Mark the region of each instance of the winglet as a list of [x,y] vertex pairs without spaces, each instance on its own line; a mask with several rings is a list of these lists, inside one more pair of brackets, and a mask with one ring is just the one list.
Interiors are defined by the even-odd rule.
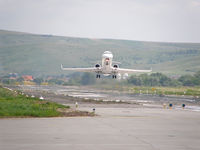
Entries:
[[61,68],[63,71],[63,65],[61,63]]

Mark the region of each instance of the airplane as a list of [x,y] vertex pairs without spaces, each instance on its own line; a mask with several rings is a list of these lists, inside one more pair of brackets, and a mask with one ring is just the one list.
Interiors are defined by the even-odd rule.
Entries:
[[[94,67],[88,68],[64,68],[62,64],[61,65],[61,69],[63,70],[70,71],[87,72],[92,72],[96,73],[96,78],[100,78],[102,76],[99,74],[103,74],[105,76],[111,75],[113,76],[111,77],[116,79],[118,74],[119,76],[122,72],[125,76],[125,74],[137,72],[150,72],[153,70],[137,70],[131,69],[119,68],[118,62],[114,62],[113,59],[113,55],[112,52],[108,51],[105,51],[102,55],[102,62],[100,66],[100,64],[96,64]],[[113,66],[111,65],[114,63],[116,63]]]

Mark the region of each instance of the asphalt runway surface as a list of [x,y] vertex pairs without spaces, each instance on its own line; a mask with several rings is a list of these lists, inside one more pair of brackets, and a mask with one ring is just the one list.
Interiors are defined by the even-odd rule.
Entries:
[[[70,117],[48,118],[20,118],[0,119],[0,150],[75,150],[153,150],[200,150],[200,112],[185,110],[153,108],[133,108],[123,107],[113,108],[111,104],[110,107],[97,107],[95,111],[100,116],[90,117]],[[79,110],[86,110],[91,111],[93,107],[80,106]]]
[[[83,89],[75,87],[58,87],[36,86],[24,86],[20,88],[30,95],[35,94],[45,97],[45,99],[68,105],[75,108],[74,101],[68,101],[65,96],[66,95],[90,98],[115,100],[119,99],[135,103],[129,104],[112,104],[80,103],[78,109],[92,112],[95,107],[95,113],[99,116],[91,117],[68,117],[46,118],[20,118],[0,119],[0,150],[67,150],[69,149],[76,150],[130,150],[136,149],[137,150],[200,150],[200,111],[198,103],[196,100],[183,97],[161,97],[149,95],[129,95],[120,93],[112,92],[97,91],[92,89]],[[175,104],[172,109],[163,109],[162,103],[171,103]],[[180,107],[182,103],[186,103],[186,107],[184,110]]]
[[[142,106],[147,107],[158,107],[162,108],[164,103],[168,106],[171,102],[173,104],[173,108],[177,109],[181,109],[182,104],[186,105],[185,109],[196,111],[200,111],[200,99],[189,96],[163,96],[148,94],[140,94],[126,93],[113,90],[101,90],[87,87],[71,86],[18,86],[20,87],[15,88],[23,91],[30,96],[33,95],[37,97],[43,96],[46,100],[52,101],[63,104],[73,104],[77,101],[73,101],[69,100],[67,96],[76,97],[87,99],[92,99],[98,101],[98,100],[109,101],[120,101],[129,103],[134,105],[124,106],[127,107],[135,107],[135,105],[136,104],[138,104],[136,107],[139,107],[138,105]],[[122,105],[112,105],[112,107],[122,107]],[[79,103],[83,104],[87,103],[81,100]],[[111,106],[103,105],[103,107],[109,107]],[[89,107],[91,103],[92,102],[89,102]]]

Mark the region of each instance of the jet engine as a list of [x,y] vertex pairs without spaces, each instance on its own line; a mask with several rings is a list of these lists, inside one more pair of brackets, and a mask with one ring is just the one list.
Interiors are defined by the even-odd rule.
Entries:
[[95,66],[96,68],[100,68],[101,67],[100,64],[96,64]]
[[119,68],[120,67],[116,64],[112,66],[115,68]]

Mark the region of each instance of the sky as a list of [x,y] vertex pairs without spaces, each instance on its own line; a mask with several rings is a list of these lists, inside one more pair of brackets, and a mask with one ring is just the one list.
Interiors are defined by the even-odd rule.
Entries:
[[121,39],[145,41],[179,42],[187,42],[200,43],[200,0],[0,0],[0,29],[6,30],[26,32],[38,34],[46,34],[77,37],[85,37],[94,39],[98,38],[109,39]]

